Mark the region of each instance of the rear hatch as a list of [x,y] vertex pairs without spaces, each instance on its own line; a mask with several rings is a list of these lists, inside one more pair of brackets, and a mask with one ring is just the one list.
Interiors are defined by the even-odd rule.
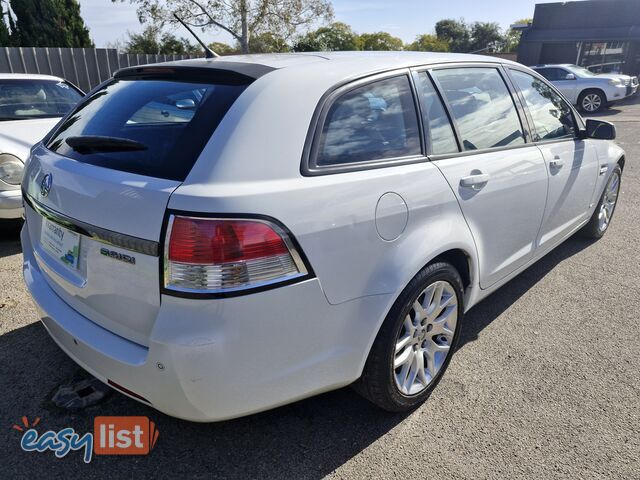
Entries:
[[22,182],[27,224],[34,254],[48,284],[70,306],[94,322],[123,337],[145,346],[160,306],[160,244],[166,208],[170,195],[183,181],[215,129],[232,104],[251,81],[250,77],[212,69],[157,68],[133,69],[120,75],[86,99],[39,145],[34,148]]

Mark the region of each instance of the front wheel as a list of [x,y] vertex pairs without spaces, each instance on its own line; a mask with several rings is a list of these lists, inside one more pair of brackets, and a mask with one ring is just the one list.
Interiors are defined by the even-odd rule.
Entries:
[[408,285],[397,300],[387,316],[373,345],[362,376],[355,386],[356,390],[373,403],[386,410],[395,412],[406,411],[416,407],[426,400],[439,381],[449,363],[458,339],[463,312],[463,286],[460,276],[453,266],[442,261],[426,266]]
[[590,114],[598,112],[604,108],[607,104],[606,98],[602,92],[597,90],[587,90],[580,95],[579,99],[578,104],[581,110],[586,113]]
[[583,235],[590,238],[598,239],[604,236],[611,222],[615,210],[620,189],[622,171],[619,165],[616,165],[608,181],[597,205],[589,221],[582,230]]

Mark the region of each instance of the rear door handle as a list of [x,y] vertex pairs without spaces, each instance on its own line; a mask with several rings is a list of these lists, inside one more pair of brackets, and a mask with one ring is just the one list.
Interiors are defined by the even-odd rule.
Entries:
[[560,168],[564,165],[564,159],[563,161],[560,157],[556,156],[550,163],[550,166],[553,168],[559,169]]
[[490,177],[488,174],[474,174],[464,177],[462,177],[460,181],[460,185],[464,187],[469,187],[475,189],[480,189],[489,181]]

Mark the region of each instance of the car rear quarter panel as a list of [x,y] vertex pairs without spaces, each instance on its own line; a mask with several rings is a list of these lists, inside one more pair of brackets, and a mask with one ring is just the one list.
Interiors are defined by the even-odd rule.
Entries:
[[[300,244],[321,284],[329,302],[337,304],[364,296],[398,293],[422,267],[439,254],[450,249],[461,249],[471,258],[471,271],[475,272],[475,247],[454,195],[444,178],[435,166],[426,161],[422,163],[363,171],[311,177],[298,176],[287,180],[206,185],[199,184],[182,186],[171,197],[169,208],[181,210],[214,213],[262,214],[276,218],[289,228]],[[408,216],[405,228],[394,241],[382,240],[376,228],[376,207],[381,196],[388,192],[395,192],[403,198],[408,208]],[[378,218],[379,221],[402,224],[402,219]]]

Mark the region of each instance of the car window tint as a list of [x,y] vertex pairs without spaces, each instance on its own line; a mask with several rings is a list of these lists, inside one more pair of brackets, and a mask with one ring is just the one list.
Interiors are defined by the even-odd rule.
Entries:
[[542,69],[537,69],[536,71],[545,78],[550,81],[554,81],[558,79],[557,78],[556,69],[546,68]]
[[339,97],[330,107],[323,126],[317,150],[316,164],[321,166],[380,160],[421,154],[417,114],[408,77],[404,75],[374,82],[351,90]]
[[458,148],[453,129],[442,103],[427,73],[422,71],[419,75],[422,100],[422,106],[423,120],[426,127],[428,137],[427,142],[430,148],[430,153],[437,155],[458,152]]
[[[124,78],[115,80],[93,93],[91,97],[77,108],[57,130],[47,144],[49,149],[80,162],[137,174],[183,181],[191,169],[200,153],[231,105],[246,88],[246,84],[212,76],[210,83],[193,82],[178,76],[174,79],[154,78],[134,79]],[[98,149],[83,151],[71,146],[66,139],[92,137],[114,137],[118,140],[132,141],[142,145],[139,149],[102,150]]]
[[483,149],[518,145],[524,143],[524,137],[515,105],[506,85],[497,69],[493,68],[461,68],[455,69],[434,70],[433,74],[439,83],[450,106],[465,150]]
[[78,91],[67,83],[62,81],[50,80],[6,79],[0,81],[0,120],[12,120],[59,117],[63,116],[83,97]]
[[532,75],[512,69],[512,75],[516,83],[523,94],[535,127],[534,141],[568,138],[574,137],[576,133],[575,121],[570,107],[549,85]]

